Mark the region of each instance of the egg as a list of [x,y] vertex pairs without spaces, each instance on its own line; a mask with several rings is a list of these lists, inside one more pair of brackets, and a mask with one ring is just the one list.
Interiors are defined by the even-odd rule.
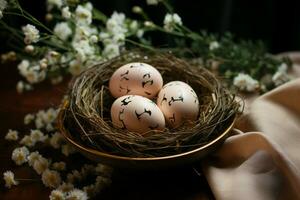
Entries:
[[146,97],[151,98],[155,97],[163,85],[163,80],[161,75],[157,69],[150,65],[145,63],[137,62],[129,63],[122,66],[115,71],[111,77],[109,83],[109,89],[112,95],[116,98],[126,95],[138,95]]
[[194,121],[197,119],[199,112],[199,101],[197,95],[190,85],[180,81],[172,81],[163,86],[158,95],[157,102],[158,107],[160,108],[164,115],[166,121],[170,127],[175,128],[179,127],[183,122],[190,121]]
[[163,130],[165,127],[165,119],[163,114],[155,103],[149,99],[141,96],[135,95],[127,95],[117,98],[112,105],[111,110],[111,117],[114,127],[126,129],[130,131],[139,133],[142,135],[147,132],[153,130]]

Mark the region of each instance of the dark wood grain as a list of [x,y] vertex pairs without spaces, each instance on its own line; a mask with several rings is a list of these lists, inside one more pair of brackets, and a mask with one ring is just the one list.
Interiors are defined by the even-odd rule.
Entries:
[[[16,199],[20,200],[27,199],[48,199],[50,190],[43,186],[39,176],[27,165],[17,166],[11,160],[11,152],[18,145],[14,142],[9,142],[3,139],[9,128],[19,130],[24,133],[28,133],[28,127],[24,127],[23,122],[23,118],[25,114],[35,112],[40,109],[44,109],[50,106],[55,106],[59,105],[61,98],[67,87],[67,81],[55,86],[46,83],[36,86],[35,90],[21,95],[16,92],[15,86],[19,77],[16,68],[16,64],[1,64],[0,105],[0,164],[1,180],[0,199],[6,200],[11,199]],[[94,199],[124,199],[137,200],[144,199],[149,200],[158,199],[175,199],[188,200],[213,199],[210,189],[204,177],[197,175],[192,166],[187,166],[180,169],[172,169],[161,171],[152,171],[136,172],[124,170],[116,170],[112,178],[112,185],[100,194]],[[81,162],[90,162],[80,155],[76,155],[66,158],[56,151],[41,146],[39,150],[47,156],[51,156],[55,160],[67,160],[68,164],[72,168],[76,168]],[[2,173],[7,170],[11,170],[15,173],[16,178],[27,179],[31,179],[26,181],[21,181],[20,185],[9,189],[5,188],[2,178]]]

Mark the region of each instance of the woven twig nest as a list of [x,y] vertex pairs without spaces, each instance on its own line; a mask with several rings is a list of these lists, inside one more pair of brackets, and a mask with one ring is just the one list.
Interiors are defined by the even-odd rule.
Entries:
[[[200,66],[193,66],[188,62],[175,57],[170,54],[149,54],[145,55],[140,52],[126,53],[119,57],[101,64],[97,64],[82,73],[71,81],[68,97],[68,105],[65,112],[64,125],[78,142],[99,151],[115,155],[131,157],[153,157],[173,155],[187,151],[204,145],[216,137],[228,127],[228,120],[234,118],[238,109],[238,104],[234,101],[234,96],[225,88],[220,83],[211,72]],[[114,127],[111,121],[110,114],[110,109],[114,99],[111,95],[108,89],[108,83],[113,72],[121,66],[130,62],[145,62],[155,67],[162,75],[164,83],[176,80],[182,81],[187,83],[194,89],[198,96],[200,104],[199,116],[197,120],[194,124],[184,124],[176,129],[171,129],[167,128],[163,131],[152,134],[143,135]]]

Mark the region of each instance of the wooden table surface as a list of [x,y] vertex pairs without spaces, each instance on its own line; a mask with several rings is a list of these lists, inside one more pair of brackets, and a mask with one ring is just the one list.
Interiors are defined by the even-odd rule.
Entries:
[[[47,199],[51,190],[47,188],[43,185],[39,176],[28,165],[16,166],[11,159],[12,150],[17,147],[17,143],[4,140],[5,135],[8,129],[16,129],[20,131],[27,134],[29,129],[23,125],[23,119],[25,114],[35,112],[40,109],[45,109],[51,106],[55,106],[59,105],[61,98],[65,91],[67,86],[67,80],[56,86],[45,83],[36,86],[35,90],[21,95],[17,93],[15,88],[17,81],[21,78],[18,74],[16,64],[0,64],[1,73],[0,92],[0,151],[0,163],[1,181],[0,200],[16,199],[20,200],[27,199],[39,199],[37,200]],[[147,199],[151,200],[170,199],[191,200],[214,199],[204,176],[198,176],[191,165],[180,169],[170,169],[162,171],[135,172],[131,172],[124,170],[115,170],[112,177],[112,185],[97,196],[95,199],[125,199],[136,200]],[[46,157],[51,157],[57,160],[62,160],[67,162],[73,168],[79,167],[77,161],[90,162],[78,154],[67,157],[62,156],[58,151],[44,147],[39,147],[39,151]],[[16,178],[31,180],[21,181],[20,185],[8,189],[4,187],[4,182],[2,178],[2,173],[7,170],[14,171]]]

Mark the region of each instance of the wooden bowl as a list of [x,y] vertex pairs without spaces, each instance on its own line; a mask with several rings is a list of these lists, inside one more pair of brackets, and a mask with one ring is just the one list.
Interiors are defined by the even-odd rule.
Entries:
[[226,127],[223,132],[219,134],[216,138],[212,140],[208,143],[202,146],[186,152],[172,155],[168,156],[158,157],[128,157],[115,155],[103,152],[87,147],[74,139],[69,131],[65,126],[65,119],[66,109],[67,105],[65,104],[61,109],[58,116],[58,126],[62,134],[69,143],[78,150],[81,154],[90,159],[94,161],[109,165],[116,168],[126,168],[143,170],[146,169],[162,169],[187,165],[200,160],[200,159],[213,152],[222,144],[229,135],[235,121],[235,116],[230,117],[224,124],[226,124]]

